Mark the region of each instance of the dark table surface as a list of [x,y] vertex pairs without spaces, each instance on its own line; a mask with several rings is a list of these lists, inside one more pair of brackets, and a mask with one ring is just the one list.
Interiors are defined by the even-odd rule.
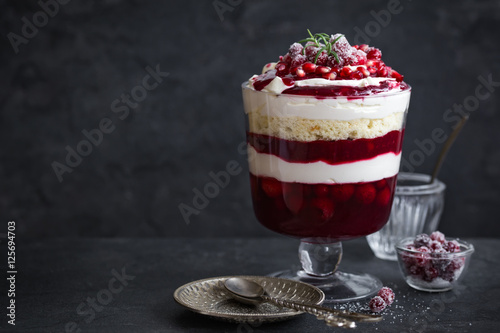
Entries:
[[[284,322],[256,325],[225,323],[191,312],[176,303],[172,296],[176,288],[193,280],[226,275],[264,275],[273,271],[297,267],[297,241],[284,238],[242,239],[100,239],[25,241],[17,244],[16,309],[16,326],[8,325],[6,317],[2,314],[0,331],[7,332],[196,332],[318,332],[342,331],[326,326],[312,316],[305,314]],[[468,272],[458,289],[444,293],[427,293],[414,290],[407,286],[400,275],[396,262],[383,261],[374,257],[364,239],[344,242],[344,255],[341,270],[362,271],[378,276],[384,284],[395,289],[396,301],[385,313],[384,321],[374,324],[359,324],[357,332],[495,332],[500,326],[500,239],[469,239],[476,247]],[[7,303],[4,291],[7,287],[2,287],[2,307],[4,313]],[[120,276],[121,282],[117,283],[116,276]]]

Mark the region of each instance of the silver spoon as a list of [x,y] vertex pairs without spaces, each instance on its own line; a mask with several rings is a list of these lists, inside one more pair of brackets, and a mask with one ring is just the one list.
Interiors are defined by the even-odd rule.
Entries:
[[265,302],[269,302],[279,306],[309,313],[314,315],[319,319],[323,320],[330,326],[353,328],[357,327],[355,321],[364,322],[377,322],[381,320],[383,316],[377,315],[364,314],[337,310],[315,305],[296,302],[272,297],[267,294],[260,284],[244,278],[234,277],[226,280],[224,283],[225,288],[230,292],[234,299],[246,304],[256,305]]

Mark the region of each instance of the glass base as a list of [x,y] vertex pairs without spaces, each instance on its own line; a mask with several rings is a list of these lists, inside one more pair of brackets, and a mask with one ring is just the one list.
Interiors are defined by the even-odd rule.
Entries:
[[325,276],[313,276],[308,274],[302,270],[296,271],[288,270],[273,273],[269,276],[285,278],[296,280],[310,284],[319,288],[325,293],[325,303],[339,303],[352,301],[361,299],[375,295],[383,286],[381,281],[377,278],[368,274],[357,274],[341,272],[336,271],[335,273]]

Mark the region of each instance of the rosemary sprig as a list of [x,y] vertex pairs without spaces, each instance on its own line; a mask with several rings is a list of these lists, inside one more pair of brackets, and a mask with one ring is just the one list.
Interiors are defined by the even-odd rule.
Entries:
[[[325,33],[318,33],[312,34],[308,28],[307,30],[310,37],[298,41],[298,43],[303,43],[307,44],[308,42],[312,42],[314,46],[321,48],[317,53],[313,63],[316,63],[321,53],[326,50],[328,56],[333,55],[338,63],[340,63],[337,53],[333,49],[333,45],[344,35],[341,35],[335,39],[331,43],[329,40],[330,36]],[[302,51],[305,55],[305,46]]]

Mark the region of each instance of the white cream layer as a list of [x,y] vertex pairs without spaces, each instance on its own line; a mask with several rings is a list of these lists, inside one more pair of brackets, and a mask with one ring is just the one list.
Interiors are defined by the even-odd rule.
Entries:
[[302,163],[294,163],[288,162],[274,155],[262,153],[258,153],[252,146],[248,145],[248,152],[249,168],[251,173],[257,176],[261,176],[272,177],[284,182],[293,182],[313,184],[321,183],[326,184],[355,183],[376,181],[385,178],[395,176],[399,170],[401,154],[388,153],[379,155],[371,159],[335,165],[331,165],[324,162]]
[[304,96],[281,94],[277,94],[255,90],[246,84],[243,84],[243,96],[245,111],[247,113],[256,112],[262,115],[273,117],[297,117],[318,120],[335,120],[348,121],[358,119],[381,119],[395,113],[402,113],[406,111],[408,107],[410,98],[410,90],[400,91],[393,93],[372,95],[353,99],[343,96],[331,97],[320,99],[313,96]]

